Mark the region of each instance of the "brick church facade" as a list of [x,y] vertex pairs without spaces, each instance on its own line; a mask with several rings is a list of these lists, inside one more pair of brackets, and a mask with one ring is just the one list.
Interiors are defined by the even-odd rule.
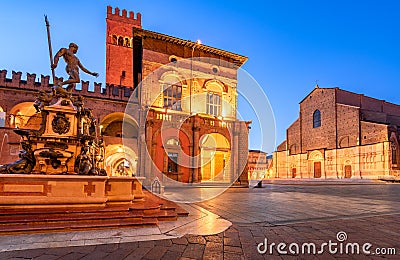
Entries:
[[286,139],[277,149],[273,156],[273,176],[277,178],[355,178],[376,179],[380,176],[399,175],[400,171],[399,135],[400,117],[400,106],[381,100],[376,99],[337,88],[321,88],[317,87],[300,102],[299,118],[287,129]]
[[[210,181],[247,183],[247,174],[241,174],[247,162],[248,136],[248,124],[236,118],[237,100],[237,69],[248,59],[243,56],[208,46],[143,29],[141,25],[141,15],[108,6],[107,10],[106,27],[106,84],[96,83],[90,88],[88,82],[82,82],[82,90],[74,90],[74,95],[84,96],[85,107],[94,108],[93,113],[98,122],[98,136],[103,139],[106,145],[105,165],[109,175],[134,175],[147,177],[150,181],[156,177],[161,180],[167,179],[185,183]],[[3,69],[0,73],[0,118],[4,119],[4,125],[0,129],[0,164],[9,163],[17,158],[19,147],[19,139],[11,130],[15,128],[39,128],[41,120],[32,105],[39,90],[50,90],[49,76],[42,76],[38,82],[35,74],[27,74],[26,80],[21,79],[22,73],[12,71],[12,78],[7,78],[7,71]]]

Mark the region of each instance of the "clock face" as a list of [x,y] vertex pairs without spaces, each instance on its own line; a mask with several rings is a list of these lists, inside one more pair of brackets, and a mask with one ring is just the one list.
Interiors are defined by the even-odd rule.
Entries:
[[54,132],[60,134],[64,134],[68,132],[70,128],[70,123],[68,119],[65,115],[65,114],[58,112],[52,121],[52,128]]

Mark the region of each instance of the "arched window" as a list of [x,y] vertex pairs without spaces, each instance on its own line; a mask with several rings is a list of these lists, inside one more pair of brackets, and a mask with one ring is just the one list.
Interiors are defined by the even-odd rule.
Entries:
[[208,93],[207,94],[207,98],[206,100],[207,104],[206,109],[206,113],[210,115],[219,116],[221,115],[221,97],[219,94],[211,92],[210,92]]
[[164,108],[168,108],[174,110],[181,111],[182,109],[181,105],[182,91],[182,86],[179,84],[164,84],[163,88],[164,104]]
[[119,37],[118,40],[118,44],[119,46],[123,46],[123,37]]
[[116,35],[112,35],[112,43],[116,45],[117,45],[117,40],[118,40]]
[[316,128],[321,126],[321,114],[319,110],[315,110],[313,114],[313,128]]
[[129,38],[125,38],[125,42],[124,46],[128,47],[132,46],[130,44],[130,39]]

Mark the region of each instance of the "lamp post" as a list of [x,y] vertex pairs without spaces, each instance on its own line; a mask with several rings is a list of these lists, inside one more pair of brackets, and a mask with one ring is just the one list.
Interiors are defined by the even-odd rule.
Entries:
[[[192,47],[191,60],[191,69],[190,88],[190,105],[189,103],[190,116],[192,116],[192,99],[193,89],[193,67],[194,51],[196,46],[201,44],[201,41],[199,40],[198,39]],[[195,144],[194,146],[195,140],[195,120],[196,119],[192,118],[192,159],[191,157],[192,164],[191,172],[192,170],[192,183],[194,183],[195,179],[195,167],[194,169],[195,163]]]

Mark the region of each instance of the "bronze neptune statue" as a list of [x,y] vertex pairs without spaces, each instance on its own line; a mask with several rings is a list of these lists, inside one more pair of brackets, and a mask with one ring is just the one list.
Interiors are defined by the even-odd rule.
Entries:
[[[60,56],[61,58],[62,56],[66,64],[66,71],[69,76],[68,80],[61,82],[57,82],[55,87],[55,91],[62,96],[70,95],[72,91],[75,87],[76,83],[80,83],[79,68],[83,71],[88,74],[98,77],[99,74],[95,72],[91,72],[82,65],[80,61],[76,55],[78,49],[78,45],[74,43],[70,43],[68,48],[61,48],[56,54],[54,58],[54,62],[52,65],[53,69],[57,67]],[[68,85],[65,91],[62,87],[64,85]]]

